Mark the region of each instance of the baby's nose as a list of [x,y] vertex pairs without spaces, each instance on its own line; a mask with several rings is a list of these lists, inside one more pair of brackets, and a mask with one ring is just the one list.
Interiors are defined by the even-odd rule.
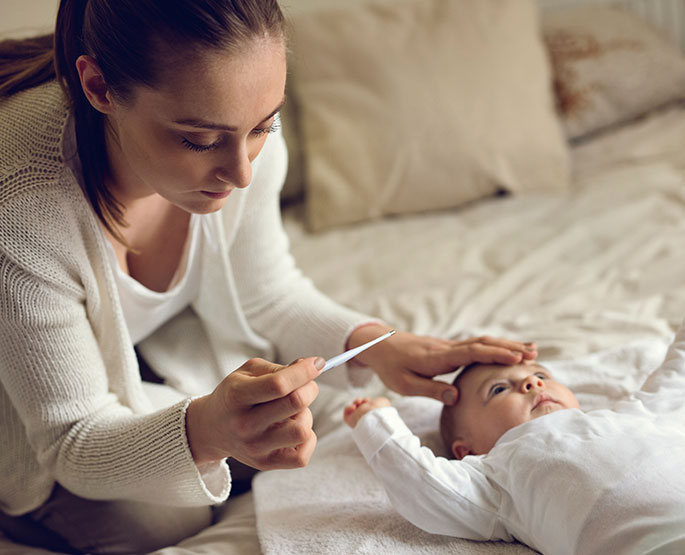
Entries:
[[537,376],[529,376],[524,382],[524,387],[525,391],[529,391],[535,388],[540,389],[544,388],[544,381]]

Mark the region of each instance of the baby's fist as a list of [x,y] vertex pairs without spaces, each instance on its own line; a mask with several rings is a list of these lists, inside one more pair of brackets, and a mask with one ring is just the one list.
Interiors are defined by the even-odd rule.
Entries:
[[345,407],[343,416],[346,424],[352,428],[354,428],[362,416],[375,409],[384,407],[391,406],[390,401],[384,397],[377,397],[372,400],[367,397],[355,399],[351,404]]

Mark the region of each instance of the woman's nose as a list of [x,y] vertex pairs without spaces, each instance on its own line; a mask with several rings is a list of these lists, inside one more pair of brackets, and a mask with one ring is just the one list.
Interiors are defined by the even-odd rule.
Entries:
[[252,168],[250,159],[247,152],[241,149],[232,156],[228,157],[225,163],[216,169],[216,176],[218,180],[232,185],[237,188],[245,188],[250,184],[252,177]]
[[525,378],[522,384],[522,387],[525,392],[531,391],[533,389],[544,389],[544,381],[539,377],[535,375],[532,375]]

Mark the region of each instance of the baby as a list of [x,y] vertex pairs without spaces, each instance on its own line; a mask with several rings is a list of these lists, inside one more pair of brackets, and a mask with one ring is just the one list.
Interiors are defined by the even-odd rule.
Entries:
[[345,408],[344,417],[357,444],[385,488],[393,505],[405,518],[428,532],[477,540],[518,540],[546,554],[685,554],[685,326],[681,328],[662,366],[651,374],[641,389],[609,410],[581,411],[575,395],[541,366],[531,361],[512,366],[472,364],[459,374],[455,381],[460,393],[456,405],[442,409],[440,430],[447,449],[456,461],[436,456],[413,435],[386,398],[358,399]]

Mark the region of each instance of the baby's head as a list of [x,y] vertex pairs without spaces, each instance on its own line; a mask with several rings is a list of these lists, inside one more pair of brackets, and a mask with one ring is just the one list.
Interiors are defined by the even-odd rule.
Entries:
[[486,454],[507,430],[543,415],[563,409],[580,408],[574,393],[553,378],[548,370],[533,361],[526,361],[512,366],[476,363],[467,367],[456,377],[454,384],[460,390],[457,404],[443,407],[440,422],[440,428],[443,441],[450,454],[459,460],[467,455]]

